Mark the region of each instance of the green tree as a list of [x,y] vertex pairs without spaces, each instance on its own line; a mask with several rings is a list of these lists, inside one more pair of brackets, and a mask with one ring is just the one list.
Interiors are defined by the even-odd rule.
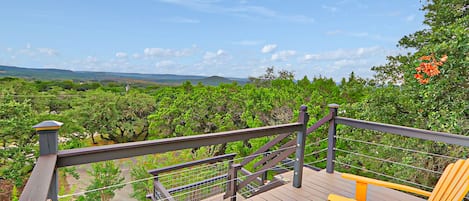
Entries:
[[0,136],[1,140],[0,165],[0,178],[4,178],[13,180],[16,186],[20,187],[34,165],[36,154],[37,156],[37,151],[34,147],[37,140],[35,133],[31,126],[37,123],[37,117],[33,110],[31,105],[28,100],[16,101],[13,96],[4,90],[0,90]]
[[[400,84],[400,89],[404,98],[396,98],[393,104],[397,107],[403,108],[410,115],[419,121],[410,125],[417,123],[418,127],[422,128],[469,135],[469,69],[469,36],[467,28],[469,24],[469,12],[467,0],[436,0],[427,2],[422,8],[426,11],[424,23],[428,28],[403,37],[399,42],[399,47],[415,49],[415,53],[388,57],[389,63],[372,68],[377,72],[376,78],[379,83]],[[438,59],[447,54],[448,59],[440,68],[440,74],[431,78],[428,84],[421,84],[415,78],[416,68],[420,62],[418,58],[427,55],[433,55]],[[405,122],[388,122],[401,124]],[[403,99],[404,103],[396,102]],[[413,102],[408,104],[408,100]]]
[[97,200],[106,201],[111,200],[114,196],[116,190],[122,189],[125,185],[118,185],[124,181],[124,177],[121,174],[120,168],[116,165],[114,161],[107,161],[103,162],[95,163],[91,165],[92,169],[91,171],[88,171],[88,174],[93,177],[91,184],[87,187],[87,191],[92,191],[87,193],[78,200],[92,200],[99,201]]
[[[369,83],[378,83],[362,101],[351,104],[347,104],[340,108],[348,116],[356,118],[387,123],[464,135],[469,135],[469,95],[468,87],[469,71],[467,67],[469,63],[469,35],[466,30],[469,25],[468,4],[466,0],[436,0],[425,2],[422,9],[426,12],[424,23],[428,27],[404,37],[399,41],[398,47],[408,48],[414,52],[401,55],[388,57],[388,64],[371,68],[376,72],[375,80]],[[345,137],[400,147],[456,157],[461,157],[465,150],[458,146],[437,143],[358,129],[339,128],[339,132]],[[412,154],[391,149],[374,148],[357,143],[340,143],[336,144],[340,149],[349,150],[360,153],[437,171],[441,171],[450,161],[446,159],[431,157],[425,154]],[[369,160],[351,155],[344,154],[337,157],[340,161],[386,174],[395,176],[421,184],[432,186],[436,180],[434,175],[427,172],[392,164],[378,163],[374,160]],[[439,61],[445,54],[449,57],[439,68],[440,74],[430,78],[427,84],[421,83],[416,77],[417,69],[422,61],[418,60],[423,56],[433,56]],[[370,173],[352,170],[364,174]],[[342,171],[349,171],[346,166]]]
[[79,120],[85,130],[92,139],[93,143],[96,143],[94,136],[94,134],[99,133],[102,139],[113,141],[117,143],[126,142],[145,140],[148,138],[148,131],[149,123],[146,117],[154,111],[154,99],[150,96],[139,92],[122,95],[98,90],[95,91],[87,92],[83,100],[76,104],[73,112]]

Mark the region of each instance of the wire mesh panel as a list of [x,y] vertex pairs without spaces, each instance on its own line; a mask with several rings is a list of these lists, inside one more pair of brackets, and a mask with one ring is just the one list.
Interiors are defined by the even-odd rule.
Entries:
[[165,173],[158,176],[158,179],[168,191],[175,200],[201,200],[226,191],[226,176],[229,166],[227,161],[224,162],[219,162],[211,164],[207,164],[183,169],[177,171]]

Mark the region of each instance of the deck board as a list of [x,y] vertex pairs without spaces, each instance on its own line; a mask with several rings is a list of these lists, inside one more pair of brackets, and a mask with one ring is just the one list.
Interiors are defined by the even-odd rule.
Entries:
[[[339,173],[329,174],[324,171],[326,170],[318,171],[312,170],[308,168],[304,168],[303,173],[303,180],[301,188],[294,188],[290,181],[289,183],[245,200],[247,201],[272,200],[287,200],[296,201],[313,200],[323,201],[327,200],[327,196],[331,193],[353,198],[355,190],[355,182],[341,178]],[[374,200],[379,201],[393,200],[391,201],[423,201],[423,199],[398,191],[377,186],[369,185],[368,190],[368,195],[367,200],[372,201]],[[282,174],[283,178],[286,178],[292,181],[292,171]]]

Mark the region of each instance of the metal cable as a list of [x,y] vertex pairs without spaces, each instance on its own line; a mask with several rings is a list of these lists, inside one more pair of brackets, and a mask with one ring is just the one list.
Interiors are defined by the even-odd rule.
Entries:
[[310,146],[315,144],[319,144],[323,142],[328,140],[328,138],[323,138],[325,139],[322,139],[316,142],[313,142],[309,144],[305,145],[306,146]]
[[343,137],[335,136],[336,139],[341,139],[343,140],[356,142],[363,143],[371,145],[379,146],[384,147],[390,148],[397,149],[410,152],[425,154],[431,155],[433,156],[446,158],[451,159],[456,159],[456,160],[460,159],[455,157],[443,155],[426,152],[422,151],[398,147],[387,145],[376,143],[364,141],[353,139]]
[[327,151],[328,148],[325,148],[320,150],[304,155],[304,157],[305,157],[316,154],[326,151]]
[[388,175],[381,173],[370,170],[369,170],[365,168],[360,167],[345,163],[339,162],[341,161],[334,160],[334,162],[339,164],[344,165],[357,169],[373,173],[374,174],[385,177],[396,180],[407,183],[411,184],[425,188],[432,190],[434,189],[431,187],[420,184],[413,182],[402,179]]
[[370,156],[363,154],[352,152],[336,148],[334,148],[334,150],[342,152],[359,156],[367,158],[384,162],[386,162],[403,166],[416,169],[433,173],[438,174],[442,174],[441,172],[435,171],[420,167],[410,165],[393,161],[385,159],[378,158],[376,157]]
[[309,165],[318,163],[323,162],[327,160],[327,158],[326,158],[319,160],[308,163],[304,164],[306,165]]

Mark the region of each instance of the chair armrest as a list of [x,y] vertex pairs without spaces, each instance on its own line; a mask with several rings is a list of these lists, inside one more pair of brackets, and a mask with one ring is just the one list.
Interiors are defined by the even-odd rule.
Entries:
[[369,178],[355,175],[352,174],[342,173],[342,178],[353,180],[357,181],[358,182],[380,186],[393,189],[400,190],[417,194],[429,197],[431,194],[431,192],[426,191],[416,188],[399,184],[392,183]]
[[354,199],[349,198],[334,194],[330,194],[328,197],[328,201],[357,201]]

